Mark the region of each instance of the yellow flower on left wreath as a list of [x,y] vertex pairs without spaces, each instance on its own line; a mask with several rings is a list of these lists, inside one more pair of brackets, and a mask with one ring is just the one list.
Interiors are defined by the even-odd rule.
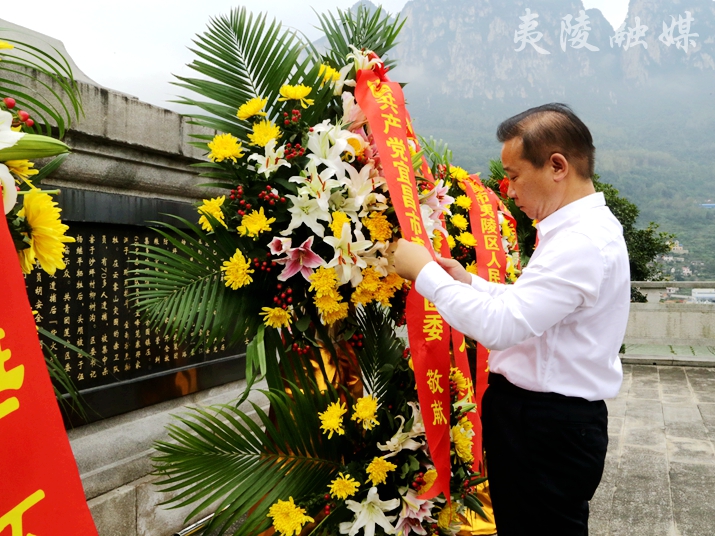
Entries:
[[241,224],[237,229],[241,236],[248,236],[254,239],[258,237],[260,233],[272,230],[270,225],[277,220],[274,218],[267,218],[264,212],[264,207],[260,207],[259,211],[253,210],[242,218]]
[[312,87],[300,84],[302,85],[283,85],[280,89],[281,97],[277,100],[281,101],[296,100],[300,101],[301,105],[304,109],[308,107],[314,103],[314,100],[305,98],[312,92]]
[[460,243],[467,247],[476,247],[477,241],[475,237],[469,232],[461,232],[457,239]]
[[319,70],[319,76],[323,77],[320,87],[322,88],[326,83],[333,83],[337,82],[340,78],[340,72],[334,68],[330,66],[325,64],[321,64]]
[[456,242],[453,236],[452,235],[448,235],[447,237],[447,241],[450,249],[452,249],[456,246]]
[[460,195],[455,199],[455,203],[461,208],[468,210],[470,209],[472,203],[471,198],[465,195]]
[[225,227],[227,227],[225,220],[225,216],[222,209],[222,206],[225,201],[226,196],[219,196],[221,197],[213,198],[208,200],[204,199],[203,201],[203,205],[198,208],[198,212],[201,216],[198,222],[204,231],[212,231],[213,229],[209,221],[205,216],[205,214],[209,214],[218,221]]
[[39,171],[40,170],[34,169],[34,163],[27,160],[10,160],[4,162],[4,163],[12,174],[32,187],[35,188],[28,180],[30,176],[38,175]]
[[340,239],[342,235],[343,226],[345,223],[350,224],[350,218],[344,213],[340,211],[336,211],[332,213],[332,222],[330,223],[330,227],[333,233],[333,236]]
[[289,497],[288,501],[279,500],[270,507],[267,517],[272,519],[274,529],[283,536],[298,536],[305,524],[314,522],[314,519],[306,515],[306,510],[300,507],[294,503],[293,497]]
[[275,328],[288,327],[291,322],[291,310],[280,307],[263,307],[260,315],[263,316],[265,325]]
[[369,215],[361,220],[363,224],[370,232],[370,238],[373,242],[375,241],[386,242],[392,237],[392,226],[385,215],[380,212],[374,211],[369,214]]
[[380,457],[375,457],[371,463],[368,466],[366,470],[369,480],[373,486],[380,484],[385,483],[387,477],[387,473],[396,469],[396,465]]
[[254,124],[252,133],[248,134],[248,137],[253,144],[257,146],[264,147],[272,140],[278,138],[281,134],[281,129],[269,120],[267,119]]
[[267,116],[263,109],[267,103],[267,98],[255,97],[240,106],[237,111],[237,117],[242,120],[245,120],[255,116]]
[[318,414],[321,422],[321,429],[325,435],[326,432],[331,440],[333,432],[343,436],[345,432],[343,426],[343,417],[347,410],[344,402],[334,402],[329,404],[325,411]]
[[329,486],[329,490],[331,497],[343,500],[355,494],[359,488],[360,484],[354,478],[349,475],[345,475],[340,472],[338,478],[334,479]]
[[376,425],[380,425],[376,418],[376,413],[379,406],[377,399],[373,394],[358,399],[353,408],[354,412],[350,420],[356,420],[361,423],[364,429],[371,430]]
[[236,163],[237,159],[244,156],[243,148],[241,143],[237,138],[227,132],[226,134],[219,134],[214,137],[212,141],[208,143],[208,147],[210,150],[208,157],[212,162],[221,162],[225,160],[230,160]]
[[469,273],[476,275],[478,275],[478,270],[476,264],[477,263],[473,261],[471,262],[465,266],[465,270]]
[[18,216],[23,217],[30,229],[29,237],[30,241],[30,247],[20,251],[20,260],[24,273],[30,273],[36,259],[47,274],[54,275],[57,269],[64,269],[66,265],[63,260],[64,244],[75,242],[75,239],[64,234],[70,228],[61,222],[60,215],[61,210],[50,195],[39,190],[32,190],[24,196],[23,208],[18,212]]
[[429,469],[424,475],[423,480],[424,478],[424,483],[418,491],[418,494],[422,494],[429,490],[437,479],[437,471],[434,469]]
[[461,167],[449,165],[449,172],[450,176],[460,182],[466,180],[469,176],[468,172]]
[[238,248],[234,255],[227,261],[225,261],[220,269],[224,274],[225,285],[235,290],[251,283],[253,278],[249,275],[255,271],[250,268],[250,264]]

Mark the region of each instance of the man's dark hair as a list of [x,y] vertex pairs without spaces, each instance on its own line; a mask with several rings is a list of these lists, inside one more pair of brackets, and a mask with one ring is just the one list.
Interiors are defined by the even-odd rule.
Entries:
[[571,164],[579,175],[590,179],[594,175],[595,149],[590,131],[586,126],[574,113],[568,105],[560,103],[551,103],[529,109],[502,122],[497,129],[497,140],[502,143],[515,138],[521,138],[523,142],[522,158],[528,161],[537,168],[542,168],[553,153],[561,153]]

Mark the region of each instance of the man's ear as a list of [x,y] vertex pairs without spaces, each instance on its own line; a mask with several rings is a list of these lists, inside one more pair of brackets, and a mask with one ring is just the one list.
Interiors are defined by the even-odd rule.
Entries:
[[556,182],[560,182],[564,180],[567,176],[570,168],[569,163],[565,157],[565,156],[560,153],[553,153],[550,158],[549,165],[553,174],[553,177]]

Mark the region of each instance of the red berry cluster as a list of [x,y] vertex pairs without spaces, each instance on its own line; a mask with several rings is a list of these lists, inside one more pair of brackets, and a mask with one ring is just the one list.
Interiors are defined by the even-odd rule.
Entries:
[[469,256],[470,250],[471,249],[463,245],[459,245],[458,247],[458,251],[454,256],[455,259],[461,261],[465,260]]
[[[13,119],[12,126],[16,127],[22,124],[28,127],[34,126],[34,121],[26,111],[20,110],[13,114]],[[8,111],[14,109],[16,105],[15,99],[11,97],[4,97],[3,102]]]
[[420,489],[425,483],[424,477],[424,473],[422,472],[418,472],[420,473],[417,473],[414,480],[411,484],[411,487],[416,490]]
[[410,348],[405,348],[403,352],[403,358],[407,360],[411,357],[411,353]]
[[474,494],[476,490],[476,486],[465,486],[462,493],[461,492],[461,496],[463,499],[469,494]]
[[309,350],[309,346],[308,345],[303,343],[302,345],[298,342],[294,342],[291,347],[293,351],[300,355],[303,355],[308,354]]
[[354,348],[361,348],[363,347],[363,343],[362,341],[364,337],[362,334],[356,334],[358,333],[354,334],[353,334],[351,338],[349,339],[348,344]]
[[445,165],[439,164],[437,166],[437,171],[435,179],[439,180],[440,179],[446,179],[447,175],[447,169]]
[[259,200],[267,202],[270,206],[274,206],[277,202],[284,203],[286,202],[286,198],[279,195],[273,191],[273,187],[267,184],[265,190],[259,192],[258,197]]
[[243,199],[244,193],[243,186],[239,185],[235,190],[231,190],[230,197],[231,200],[237,200],[240,207],[237,211],[238,216],[243,216],[252,209],[252,205]]
[[286,143],[285,148],[285,159],[290,160],[297,157],[303,156],[305,152],[305,148],[300,145],[302,144],[296,143],[294,146],[290,143]]
[[262,261],[257,257],[252,260],[253,264],[256,269],[270,273],[272,268],[274,268],[277,266],[276,262],[268,261]]
[[335,502],[330,502],[331,498],[329,494],[324,494],[324,499],[327,503],[324,507],[324,512],[326,516],[330,515],[332,508],[333,510],[336,506]]
[[450,394],[453,399],[459,397],[459,391],[457,383],[453,380],[451,378],[449,382],[450,390]]
[[[284,310],[289,305],[293,303],[292,292],[293,292],[291,288],[283,289],[283,285],[279,282],[276,286],[277,292],[273,299],[274,304],[278,307],[282,307]],[[274,266],[277,264],[273,261],[271,264]]]
[[284,112],[284,125],[288,126],[292,124],[299,124],[302,115],[299,109],[293,109],[291,117],[289,119],[289,114],[286,112]]

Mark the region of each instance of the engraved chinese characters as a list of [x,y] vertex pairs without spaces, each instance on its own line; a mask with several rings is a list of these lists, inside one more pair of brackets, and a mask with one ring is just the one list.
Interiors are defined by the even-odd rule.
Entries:
[[[133,244],[168,247],[167,241],[146,228],[104,224],[73,223],[72,230],[77,242],[68,248],[65,256],[67,268],[53,277],[41,271],[34,272],[27,277],[27,286],[37,321],[45,329],[87,352],[92,359],[85,359],[56,343],[48,341],[51,348],[79,389],[85,389],[176,368],[207,357],[202,354],[192,357],[187,350],[172,339],[150,329],[142,322],[139,312],[132,308],[130,294],[126,287],[127,279],[131,277]],[[209,349],[211,357],[225,354],[225,345]]]

